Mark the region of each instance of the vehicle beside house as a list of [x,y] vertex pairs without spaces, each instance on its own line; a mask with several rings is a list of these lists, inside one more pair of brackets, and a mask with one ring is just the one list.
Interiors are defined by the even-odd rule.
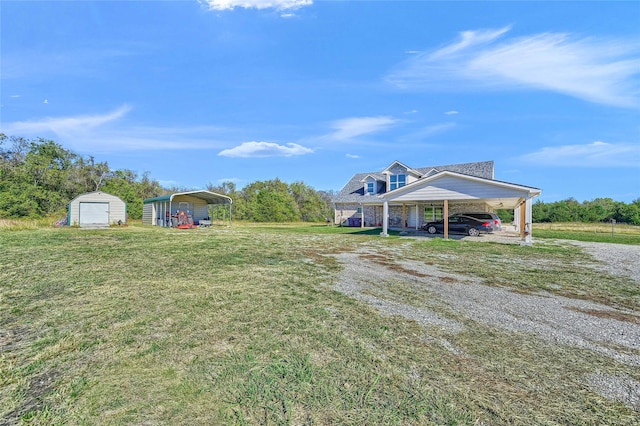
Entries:
[[[382,235],[386,235],[389,228],[406,230],[411,229],[417,230],[426,223],[444,219],[445,223],[451,215],[467,212],[495,213],[497,209],[514,209],[516,229],[520,232],[523,238],[531,233],[531,216],[532,200],[541,194],[541,190],[533,187],[497,180],[494,176],[494,161],[486,161],[414,168],[394,160],[389,166],[380,171],[357,173],[351,178],[334,198],[335,217],[333,223],[350,226],[371,227],[382,227]],[[445,226],[445,236],[448,231]]]
[[[494,229],[491,221],[477,219],[469,216],[459,215],[455,215],[448,218],[448,231],[451,233],[463,234],[471,236],[478,236],[482,233],[492,233]],[[445,220],[441,218],[441,220],[429,222],[421,226],[421,229],[427,231],[429,234],[444,233],[444,224]]]
[[490,212],[463,212],[461,213],[456,213],[456,215],[462,215],[478,219],[478,220],[482,220],[491,222],[493,229],[497,231],[502,231],[502,221],[496,213]]

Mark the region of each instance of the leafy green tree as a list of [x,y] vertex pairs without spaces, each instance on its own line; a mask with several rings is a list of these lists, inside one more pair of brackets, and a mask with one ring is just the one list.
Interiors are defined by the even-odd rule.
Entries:
[[640,197],[629,204],[620,204],[616,213],[616,217],[615,218],[617,221],[634,225],[640,225]]
[[304,221],[313,222],[324,221],[333,216],[330,208],[322,194],[302,182],[295,182],[290,185],[290,191],[297,205],[300,212],[301,218]]
[[299,215],[297,212],[297,207],[291,198],[291,194],[273,191],[265,188],[257,192],[256,200],[256,204],[253,210],[254,220],[258,222],[290,222],[299,220]]
[[125,169],[114,171],[104,184],[103,189],[106,192],[119,197],[127,204],[127,213],[131,219],[138,219],[142,218],[143,199],[155,197],[161,194],[162,190],[157,181],[151,179],[146,172],[140,180],[137,173],[131,170]]
[[250,220],[260,222],[273,222],[296,221],[301,219],[299,210],[296,202],[291,193],[287,184],[276,178],[277,179],[266,181],[257,181],[245,187],[242,191],[239,198],[240,203],[234,206],[235,218]]

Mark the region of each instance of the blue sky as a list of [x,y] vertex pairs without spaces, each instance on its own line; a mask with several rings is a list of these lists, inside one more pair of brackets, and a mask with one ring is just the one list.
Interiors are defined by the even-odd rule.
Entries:
[[497,2],[252,0],[166,1],[1,1],[0,6],[1,29],[0,132],[13,136],[48,138],[81,155],[108,162],[110,168],[148,172],[163,185],[194,189],[231,180],[240,187],[258,180],[302,181],[318,190],[339,190],[354,173],[380,171],[397,159],[412,167],[495,160],[495,178],[542,189],[542,201],[550,202],[573,197],[580,201],[603,197],[629,202],[640,197],[640,1]]

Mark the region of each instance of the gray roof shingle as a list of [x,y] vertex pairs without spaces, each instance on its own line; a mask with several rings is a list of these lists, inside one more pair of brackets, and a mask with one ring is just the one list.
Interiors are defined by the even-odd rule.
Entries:
[[[488,179],[493,179],[494,173],[494,161],[485,161],[479,162],[455,164],[416,168],[413,169],[422,174],[422,178],[427,177],[439,172],[448,171]],[[334,198],[334,203],[356,203],[365,202],[370,196],[364,194],[364,186],[362,180],[369,175],[374,176],[382,180],[387,179],[379,172],[356,173],[343,188]],[[380,190],[376,195],[382,194],[386,192],[386,185],[382,185]]]

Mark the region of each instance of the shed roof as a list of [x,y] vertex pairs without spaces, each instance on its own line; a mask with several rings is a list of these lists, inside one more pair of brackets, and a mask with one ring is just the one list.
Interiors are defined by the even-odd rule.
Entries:
[[198,191],[192,191],[176,193],[147,199],[143,200],[143,204],[158,202],[167,201],[171,202],[176,196],[186,195],[205,200],[209,204],[232,204],[232,199],[228,196],[204,190]]
[[94,192],[89,192],[80,194],[73,198],[69,203],[70,204],[77,200],[84,198],[95,197],[99,197],[108,198],[112,200],[116,200],[125,203],[120,197],[101,191],[92,191]]

